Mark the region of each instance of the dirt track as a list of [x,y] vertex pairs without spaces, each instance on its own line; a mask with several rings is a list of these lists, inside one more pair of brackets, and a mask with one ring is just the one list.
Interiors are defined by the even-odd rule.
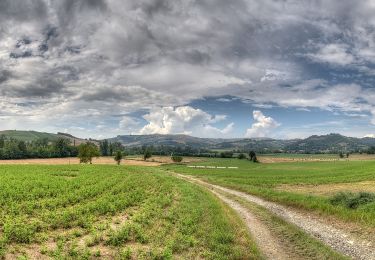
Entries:
[[[307,233],[331,247],[335,250],[354,259],[360,259],[371,260],[375,259],[375,247],[374,242],[368,241],[353,237],[344,230],[339,229],[321,221],[311,218],[292,209],[283,206],[276,203],[270,202],[258,197],[234,190],[211,184],[196,178],[189,176],[178,174],[179,177],[195,183],[210,189],[213,193],[218,194],[217,191],[227,193],[238,197],[261,206],[290,223],[291,223],[297,226]],[[224,200],[222,196],[217,196],[238,212],[239,215],[243,217],[248,227],[253,232],[257,232],[258,227],[254,229],[254,227],[257,223],[251,221],[251,218],[247,217],[248,210],[241,208],[241,205],[236,205],[236,202],[224,196]],[[266,256],[274,254],[266,247],[264,247],[260,242],[259,246],[264,252]],[[253,236],[263,236],[265,235],[268,240],[266,233],[258,232],[259,233]]]

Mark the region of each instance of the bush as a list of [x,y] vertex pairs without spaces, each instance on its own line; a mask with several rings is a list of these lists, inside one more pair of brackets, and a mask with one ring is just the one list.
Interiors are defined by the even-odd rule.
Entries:
[[375,202],[375,195],[374,193],[364,192],[355,193],[349,192],[340,192],[335,195],[330,199],[330,203],[334,205],[341,205],[351,209],[355,209],[362,205],[367,204],[373,202]]
[[233,156],[233,152],[227,151],[223,152],[221,152],[220,155],[221,158],[232,158]]
[[172,161],[176,163],[182,162],[183,158],[182,156],[171,156]]
[[246,157],[246,155],[242,153],[240,153],[237,158],[240,159],[245,159]]

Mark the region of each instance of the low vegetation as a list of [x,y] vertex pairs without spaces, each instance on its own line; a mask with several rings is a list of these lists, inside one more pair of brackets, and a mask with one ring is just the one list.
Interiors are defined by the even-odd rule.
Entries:
[[9,258],[25,258],[31,255],[36,258],[48,257],[60,259],[83,259],[99,257],[126,259],[168,259],[172,258],[193,259],[260,259],[259,253],[239,218],[229,209],[210,193],[199,187],[169,175],[159,168],[142,167],[91,165],[38,166],[2,165],[0,175],[0,254]]
[[231,169],[189,168],[185,166],[177,165],[168,165],[163,167],[176,172],[197,176],[209,182],[233,188],[253,194],[283,204],[329,216],[333,215],[340,219],[366,226],[375,227],[375,202],[372,195],[364,193],[339,195],[333,198],[325,196],[306,193],[294,192],[290,190],[283,190],[278,187],[285,185],[291,186],[308,185],[324,185],[344,183],[352,183],[375,180],[375,161],[344,161],[322,162],[295,162],[291,163],[251,164],[244,160],[230,159],[208,159],[204,162],[200,162],[200,165],[213,166],[235,166],[239,168],[235,170]]
[[331,204],[344,206],[350,209],[356,209],[361,206],[364,205],[375,202],[375,195],[374,193],[364,192],[355,193],[349,192],[340,192],[336,194],[330,199]]
[[181,156],[180,156],[175,155],[171,156],[172,161],[176,163],[179,163],[183,161],[183,157]]

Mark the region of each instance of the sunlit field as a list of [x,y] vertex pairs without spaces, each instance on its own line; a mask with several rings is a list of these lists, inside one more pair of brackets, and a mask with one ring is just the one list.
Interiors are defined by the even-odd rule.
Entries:
[[162,167],[172,171],[199,177],[209,182],[247,192],[274,201],[287,205],[328,216],[334,216],[339,219],[368,227],[375,228],[375,197],[374,193],[375,179],[375,161],[347,161],[272,163],[252,163],[246,160],[230,159],[209,159],[204,162],[189,164],[191,165],[233,167],[238,167],[238,169],[232,169],[190,168],[185,165],[167,165]]
[[171,176],[158,167],[141,167],[98,165],[1,165],[0,170],[0,257],[15,258],[21,257],[42,258],[62,258],[153,259],[186,258],[227,259],[241,259],[258,258],[259,254],[241,221],[236,214],[210,193],[199,187]]

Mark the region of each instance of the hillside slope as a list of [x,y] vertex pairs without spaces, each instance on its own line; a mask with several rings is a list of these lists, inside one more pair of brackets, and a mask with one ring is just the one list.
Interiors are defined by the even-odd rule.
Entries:
[[35,141],[39,139],[46,139],[51,142],[55,141],[59,138],[64,138],[70,140],[73,145],[77,146],[82,143],[85,142],[89,141],[98,144],[99,142],[100,141],[90,139],[86,139],[78,138],[69,134],[64,133],[60,133],[60,132],[56,134],[50,133],[40,132],[34,131],[30,131],[8,130],[3,130],[5,131],[0,131],[0,136],[4,136],[7,138],[11,138],[24,141],[27,142]]

